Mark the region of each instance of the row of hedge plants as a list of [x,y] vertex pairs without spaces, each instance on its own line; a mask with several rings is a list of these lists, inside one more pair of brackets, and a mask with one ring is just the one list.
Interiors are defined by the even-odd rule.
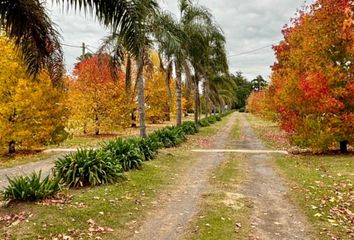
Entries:
[[38,174],[34,173],[30,176],[23,177],[21,176],[13,179],[9,179],[9,185],[3,192],[4,200],[31,201],[35,201],[49,197],[57,193],[60,189],[60,187],[77,188],[88,186],[95,186],[115,183],[124,179],[124,172],[141,169],[144,161],[149,161],[154,159],[158,153],[158,149],[176,147],[186,141],[188,135],[193,135],[199,132],[199,128],[214,124],[229,113],[214,115],[197,122],[185,122],[180,126],[165,127],[154,132],[145,138],[139,138],[137,137],[124,139],[120,138],[103,143],[99,149],[78,149],[77,152],[68,154],[56,161],[51,175],[41,180],[41,173]]

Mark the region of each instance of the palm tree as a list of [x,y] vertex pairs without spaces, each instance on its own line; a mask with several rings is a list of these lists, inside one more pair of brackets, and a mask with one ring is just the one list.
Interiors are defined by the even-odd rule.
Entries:
[[[157,20],[157,24],[164,27],[162,28],[165,30],[157,32],[158,44],[158,48],[160,53],[161,65],[161,69],[163,69],[166,75],[166,79],[165,83],[169,98],[168,107],[168,111],[170,111],[172,104],[172,95],[170,87],[171,77],[172,77],[173,65],[175,68],[176,81],[177,115],[177,126],[180,126],[182,123],[182,68],[183,62],[187,60],[187,55],[184,48],[184,43],[187,38],[185,34],[182,30],[181,25],[170,13],[164,12],[163,11],[158,14]],[[163,66],[163,57],[164,55],[167,63],[165,67]]]
[[[19,49],[25,62],[28,67],[28,73],[34,77],[41,69],[46,68],[49,70],[54,85],[59,85],[61,81],[64,71],[63,64],[63,54],[60,42],[60,37],[53,23],[47,13],[44,5],[44,1],[36,0],[0,0],[0,26],[11,40],[12,38],[15,44]],[[94,15],[97,19],[107,27],[111,27],[114,32],[119,32],[126,40],[128,49],[133,49],[135,40],[132,35],[137,27],[136,23],[139,16],[136,14],[137,8],[134,0],[51,0],[60,5],[64,4],[77,10],[83,10]]]
[[[208,116],[210,108],[209,107],[210,98],[210,94],[219,94],[218,88],[214,85],[212,90],[211,88],[212,82],[213,84],[212,78],[223,82],[218,86],[225,87],[230,87],[233,91],[233,87],[227,84],[230,82],[228,64],[226,55],[225,44],[226,40],[220,28],[215,25],[210,25],[207,37],[208,44],[206,45],[205,52],[204,74],[205,96],[205,108],[206,116]],[[224,80],[227,82],[223,84]]]
[[[228,67],[226,57],[224,46],[225,42],[225,38],[220,31],[215,25],[211,24],[207,24],[203,25],[196,25],[190,35],[194,44],[191,44],[189,47],[190,60],[193,66],[194,70],[194,79],[195,101],[195,121],[199,121],[201,112],[200,101],[199,84],[204,81],[207,95],[206,97],[208,103],[209,99],[209,82],[208,78],[214,75],[224,73],[228,71]],[[209,110],[207,108],[207,113]]]
[[114,33],[105,40],[105,47],[109,46],[113,48],[112,54],[114,59],[122,59],[124,51],[128,52],[129,58],[133,57],[136,65],[136,85],[138,100],[139,124],[141,137],[146,137],[145,111],[144,78],[144,67],[148,58],[148,49],[152,47],[157,31],[162,31],[160,26],[156,25],[156,18],[158,9],[158,5],[155,0],[135,0],[134,3],[135,13],[131,15],[135,20],[132,34],[122,34],[118,31]]
[[211,76],[209,79],[210,93],[210,99],[214,106],[214,111],[217,105],[219,109],[219,112],[222,112],[226,102],[235,102],[235,96],[236,84],[231,76],[227,74],[222,74],[224,75],[217,75]]
[[267,87],[268,84],[266,80],[264,80],[264,78],[260,75],[258,75],[255,79],[251,81],[252,87],[254,91],[260,91],[266,87]]
[[[197,55],[202,56],[203,46],[205,43],[205,26],[212,24],[212,16],[208,10],[202,6],[196,5],[189,0],[179,0],[180,17],[179,21],[173,18],[170,14],[164,13],[160,16],[161,22],[165,28],[170,29],[171,34],[160,38],[159,51],[164,54],[167,60],[167,70],[173,62],[175,67],[176,83],[177,109],[177,125],[181,125],[182,119],[182,106],[181,102],[182,96],[182,72],[184,72],[187,76],[186,80],[189,86],[194,85],[196,98],[195,99],[196,122],[198,120],[199,114],[199,78],[200,74],[197,70],[201,64],[196,64]],[[190,74],[194,69],[194,77]],[[168,73],[166,78],[170,77]]]

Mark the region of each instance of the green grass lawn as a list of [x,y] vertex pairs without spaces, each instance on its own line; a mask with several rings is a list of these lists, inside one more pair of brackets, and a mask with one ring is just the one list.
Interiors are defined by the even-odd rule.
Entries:
[[278,157],[275,162],[281,172],[289,182],[292,197],[305,213],[320,239],[354,239],[354,190],[353,186],[354,182],[354,155],[351,156],[298,156]]
[[268,120],[262,119],[261,118],[251,114],[247,114],[246,117],[252,127],[258,136],[262,139],[264,143],[268,148],[275,149],[286,149],[290,147],[290,145],[287,139],[287,136],[285,132],[280,130],[277,124],[274,122]]
[[[178,148],[162,150],[156,160],[144,164],[142,171],[127,172],[127,180],[117,184],[77,190],[67,190],[66,195],[71,196],[69,201],[64,204],[54,201],[47,203],[30,203],[13,205],[7,208],[0,208],[0,236],[4,239],[51,239],[55,237],[62,240],[64,236],[70,236],[76,239],[97,239],[124,239],[136,231],[146,216],[147,211],[159,206],[159,194],[174,185],[175,175],[185,171],[196,159],[192,158],[188,150],[201,144],[211,136],[213,132],[223,125],[226,119],[210,127],[201,129],[201,133],[191,137],[187,143]],[[6,216],[11,219],[6,221]]]
[[[299,155],[279,156],[275,157],[275,164],[279,172],[287,181],[291,189],[290,194],[293,201],[297,204],[307,217],[314,229],[318,239],[353,239],[354,237],[354,168],[354,154],[350,155]],[[248,114],[247,118],[256,132],[269,148],[286,148],[288,145],[287,141],[283,141],[284,134],[279,129],[275,123],[261,119],[253,115]]]

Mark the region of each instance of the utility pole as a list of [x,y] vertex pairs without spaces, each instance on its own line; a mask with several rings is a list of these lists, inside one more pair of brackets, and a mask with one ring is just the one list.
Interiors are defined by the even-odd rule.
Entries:
[[84,60],[86,51],[86,46],[84,42],[82,44],[82,57]]

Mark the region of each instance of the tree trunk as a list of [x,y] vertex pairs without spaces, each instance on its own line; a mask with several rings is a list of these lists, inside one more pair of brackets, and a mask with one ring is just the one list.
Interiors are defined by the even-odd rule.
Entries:
[[209,83],[205,82],[205,111],[206,117],[209,117],[209,93],[208,84]]
[[144,64],[143,53],[141,53],[137,60],[137,85],[138,105],[139,118],[140,136],[143,137],[147,137],[146,133],[145,116],[145,104],[144,85],[144,75],[143,77],[144,71]]
[[176,65],[176,87],[177,109],[177,126],[181,126],[182,122],[182,84],[181,71],[180,67]]
[[96,124],[95,129],[95,134],[97,137],[100,133],[100,124],[98,115],[96,113],[95,124]]
[[11,154],[15,154],[16,152],[16,142],[13,140],[11,140],[8,145],[8,153]]
[[195,82],[195,109],[194,114],[195,122],[198,122],[199,120],[199,113],[200,109],[199,98],[199,81],[196,77]]
[[132,73],[131,75],[132,65],[131,57],[132,56],[128,55],[126,68],[125,83],[125,91],[128,97],[130,97],[131,93],[132,79],[131,81]]
[[172,95],[171,88],[170,84],[172,75],[172,61],[170,61],[167,67],[165,74],[166,74],[165,79],[165,83],[168,96],[167,108],[166,119],[168,121],[172,120],[171,119],[170,114],[171,116],[172,100]]
[[341,153],[348,153],[348,141],[341,141],[340,144],[340,149]]
[[84,123],[83,128],[83,134],[86,135],[87,133],[87,125],[88,124]]

